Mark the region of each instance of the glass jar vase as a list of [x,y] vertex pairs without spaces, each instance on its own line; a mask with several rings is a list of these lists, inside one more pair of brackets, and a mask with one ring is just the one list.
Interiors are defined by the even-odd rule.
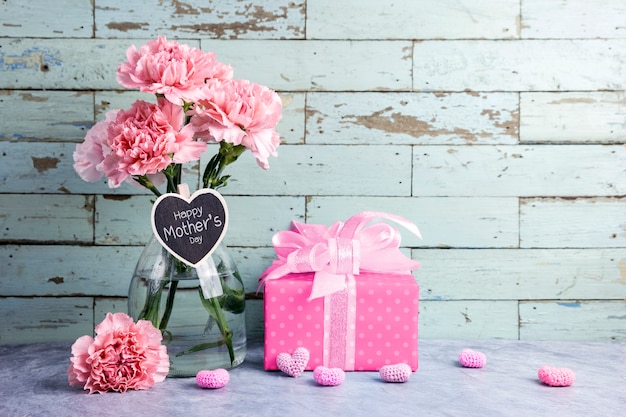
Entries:
[[231,368],[243,363],[246,353],[245,296],[243,283],[236,266],[224,245],[217,245],[208,262],[214,262],[216,274],[215,280],[219,279],[222,294],[211,298],[205,298],[196,269],[185,264],[173,256],[152,236],[139,258],[130,285],[128,299],[129,315],[135,320],[143,319],[151,321],[155,327],[161,330],[170,360],[169,377],[194,377],[198,371],[206,369]]

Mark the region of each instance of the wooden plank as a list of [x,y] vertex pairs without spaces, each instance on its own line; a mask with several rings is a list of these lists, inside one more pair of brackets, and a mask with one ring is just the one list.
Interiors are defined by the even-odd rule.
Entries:
[[[35,146],[25,142],[0,142],[0,161],[7,172],[11,172],[10,176],[0,177],[0,191],[17,193],[28,192],[91,194],[135,195],[152,195],[149,191],[126,183],[117,188],[109,188],[104,177],[98,182],[89,183],[82,180],[74,170],[72,155],[76,147],[76,143],[60,142],[51,142],[39,143]],[[252,157],[248,152],[241,160],[247,163],[241,162],[232,166],[234,173],[238,169],[237,165],[250,165],[240,168],[244,170],[249,169],[252,177],[259,176],[262,180],[270,174],[261,171]],[[193,190],[197,187],[198,167],[196,162],[184,166],[186,180]],[[203,155],[202,164],[203,170],[215,149],[214,147]],[[369,158],[375,158],[376,154],[372,149],[369,153]],[[280,146],[279,153],[290,148],[287,146]],[[312,147],[313,151],[321,152],[323,149]],[[279,159],[270,162],[273,166]],[[235,175],[231,183],[236,184]],[[250,194],[258,194],[255,190]]]
[[[109,188],[105,177],[98,182],[91,183],[83,181],[73,168],[74,161],[72,155],[75,150],[76,143],[64,142],[42,142],[34,144],[26,142],[6,142],[0,141],[0,161],[3,171],[8,174],[0,177],[0,191],[7,193],[34,193],[95,194],[133,195],[142,194],[150,194],[147,190],[125,183],[116,188]],[[188,175],[197,175],[197,169],[192,165],[184,169]]]
[[[85,295],[99,295],[95,298],[94,315],[94,326],[100,322],[108,312],[127,312],[126,296],[135,263],[143,247],[107,247],[49,246],[7,245],[0,247],[0,259],[6,259],[5,268],[0,271],[0,293],[4,296],[53,296],[60,299],[64,296],[80,294]],[[273,248],[231,248],[230,252],[235,259],[249,295],[254,298],[258,285],[257,279],[264,268],[268,266],[275,257]],[[248,300],[246,307],[247,326],[249,337],[262,338],[262,300]],[[31,312],[22,312],[22,316],[30,316]]]
[[413,168],[413,196],[420,196],[572,196],[620,196],[626,194],[626,172],[623,168],[626,164],[626,147],[619,145],[612,146],[590,145],[563,146],[555,145],[538,145],[504,146],[421,146],[415,148]]
[[[215,52],[219,61],[230,64],[234,67],[237,78],[244,78],[280,91],[324,90],[337,91],[380,90],[402,90],[407,91],[411,89],[411,43],[407,41],[384,42],[370,41],[355,42],[343,41],[282,41],[208,40],[202,41],[203,49]],[[12,39],[0,42],[0,89],[59,89],[122,90],[121,86],[115,80],[115,70],[125,59],[125,51],[132,43],[139,47],[146,43],[146,39],[97,39],[65,40],[61,49],[58,42],[50,39]],[[197,41],[182,39],[178,41],[193,47],[200,47]],[[282,53],[275,54],[278,47]],[[373,62],[371,56],[377,56]]]
[[234,67],[236,77],[247,79],[280,91],[410,91],[412,86],[411,73],[411,41],[363,41],[355,42],[342,40],[326,41],[239,41],[202,41],[202,49],[216,52],[220,61],[229,63]]
[[0,259],[4,260],[0,276],[0,294],[6,296],[116,296],[126,296],[134,269],[143,247],[121,246],[113,247],[91,246],[69,246],[57,244],[53,245],[0,245]]
[[94,299],[94,327],[101,322],[105,318],[107,313],[122,312],[128,314],[128,307],[127,296],[123,297],[98,297]]
[[276,128],[281,137],[281,143],[292,144],[303,144],[305,140],[305,104],[306,94],[302,93],[297,93],[279,92],[283,107],[282,117]]
[[115,40],[73,39],[65,39],[62,43],[54,39],[18,38],[0,39],[0,88],[5,89],[95,89],[120,88],[115,79],[115,69],[125,59],[124,52],[129,45],[128,41]]
[[[246,330],[248,341],[259,341],[263,340],[264,329],[263,320],[263,300],[246,300]],[[128,312],[127,302],[127,298],[96,298],[94,309],[94,326],[101,322],[108,312]]]
[[75,147],[75,143],[39,143],[35,144],[24,142],[10,143],[0,141],[0,161],[3,171],[7,174],[0,177],[0,190],[6,193],[10,192],[21,193],[59,193],[80,192],[84,182],[80,178],[73,169],[73,163],[72,154]]
[[228,185],[223,194],[253,195],[367,195],[406,196],[410,195],[411,168],[411,148],[407,146],[371,146],[325,145],[283,145],[278,148],[279,157],[270,159],[270,170],[261,171],[249,153],[242,155],[237,164],[229,167],[228,173],[233,175]]
[[516,144],[518,140],[519,110],[519,94],[509,93],[493,93],[489,94],[467,93],[440,94],[426,93],[369,93],[311,93],[307,95],[307,144],[457,144]]
[[519,306],[520,314],[520,340],[555,340],[588,341],[615,341],[622,342],[626,341],[626,301],[593,301],[573,300],[558,302],[549,301],[541,302],[521,302]]
[[141,100],[156,104],[156,97],[152,94],[139,92],[138,90],[131,90],[111,91],[108,90],[104,91],[95,91],[95,113],[96,121],[101,121],[106,119],[106,112],[117,109],[129,109],[136,100]]
[[[56,245],[1,245],[0,250],[0,257],[3,261],[3,267],[0,271],[0,296],[88,296],[126,297],[135,266],[144,246],[78,246]],[[230,247],[230,252],[237,265],[240,274],[244,282],[246,293],[255,297],[258,289],[258,279],[263,270],[269,266],[276,257],[273,248]]]
[[626,247],[626,236],[624,224],[626,217],[626,197],[619,198],[586,198],[570,199],[546,198],[524,199],[520,200],[520,241],[521,247],[528,248],[536,247],[551,248],[577,248]]
[[623,92],[569,92],[549,93],[538,92],[534,93],[520,93],[520,143],[621,143],[626,135],[626,125],[624,121],[626,117],[626,98]]
[[419,337],[426,339],[488,339],[492,338],[511,339],[518,339],[518,310],[516,301],[491,301],[487,300],[479,301],[464,300],[460,301],[427,301],[420,301],[419,328]]
[[152,0],[144,1],[141,8],[131,3],[121,1],[107,2],[103,5],[97,3],[95,9],[96,36],[102,38],[125,37],[134,37],[155,38],[160,35],[173,38],[181,36],[199,36],[226,39],[304,39],[306,1],[278,0],[267,0],[261,3],[251,1],[229,0],[190,0],[183,2],[165,2]]
[[259,288],[259,277],[264,270],[271,265],[273,260],[277,259],[274,249],[271,245],[271,240],[265,243],[268,247],[237,247],[233,246],[229,247],[229,251],[232,257],[235,261],[239,272],[244,283],[244,286],[247,296],[252,298],[261,297],[263,292],[263,288]]
[[[0,89],[46,89],[89,90],[124,89],[116,81],[116,68],[126,60],[125,52],[130,45],[134,44],[139,47],[148,41],[144,39],[64,39],[62,43],[54,39],[27,38],[0,39]],[[179,41],[193,47],[199,47],[199,41],[186,39]]]
[[423,241],[398,226],[398,230],[402,233],[402,246],[411,247],[430,247],[509,248],[518,246],[518,203],[516,198],[481,198],[477,197],[467,198],[432,198],[424,197],[416,198],[362,197],[311,197],[307,203],[307,222],[330,225],[337,221],[345,221],[350,217],[362,211],[380,211],[403,216],[416,224],[422,233]]
[[262,341],[264,334],[264,315],[263,300],[246,300],[246,332],[248,341]]
[[364,2],[360,0],[346,0],[339,2],[331,0],[308,0],[306,9],[307,21],[306,31],[308,39],[457,39],[461,38],[482,39],[497,39],[518,37],[519,0],[490,0],[477,2],[469,0],[444,0],[435,2],[407,0],[384,0]]
[[301,196],[286,197],[274,196],[246,196],[224,195],[229,208],[230,222],[227,236],[223,239],[228,246],[257,247],[271,247],[272,236],[278,231],[287,228],[292,220],[303,221],[305,213],[305,198]]
[[38,297],[30,298],[0,297],[0,344],[40,343],[49,342],[72,342],[79,337],[86,334],[93,335],[93,299],[88,297]]
[[[283,116],[277,127],[277,130],[281,136],[282,143],[304,143],[304,119],[305,93],[287,93],[278,93],[283,103]],[[95,96],[96,110],[96,120],[105,120],[106,112],[113,109],[126,109],[130,108],[133,102],[139,99],[150,102],[154,102],[154,96],[149,94],[129,90],[127,91],[106,91],[96,92]]]
[[[288,227],[291,220],[302,220],[304,216],[304,197],[259,197],[225,196],[229,208],[230,222],[228,231],[224,241],[229,246],[271,246],[271,238],[275,232]],[[95,243],[101,245],[144,245],[152,233],[150,223],[151,197],[135,196],[122,198],[107,196],[97,196],[96,201]]]
[[623,249],[512,249],[499,250],[453,249],[442,250],[430,249],[413,249],[412,258],[421,262],[421,268],[414,273],[421,287],[421,299],[438,301],[459,300],[527,300],[592,299],[617,300],[626,298],[626,255]]
[[[25,38],[30,37],[61,38],[86,38],[91,37],[94,29],[93,18],[93,0],[57,0],[53,2],[46,0],[33,0],[28,2],[14,1],[4,1],[0,3],[0,25],[3,37]],[[53,18],[58,15],[62,10],[62,18]]]
[[521,5],[521,12],[522,18],[521,33],[523,38],[626,38],[626,4],[621,0],[591,0],[557,1],[533,0],[522,0]]
[[96,245],[144,245],[152,235],[150,216],[154,196],[127,196],[97,195],[95,202],[96,215],[94,240]]
[[543,91],[573,91],[622,90],[626,89],[626,78],[622,76],[626,71],[626,46],[622,40],[557,40],[473,41],[426,41],[414,43],[413,58],[413,70],[414,90],[421,91]]
[[94,202],[92,196],[72,195],[0,194],[0,242],[22,241],[33,242],[54,242],[91,243],[93,239],[93,212]]
[[45,91],[13,91],[5,90],[0,92],[0,112],[3,116],[3,123],[0,129],[0,140],[20,140],[27,139],[68,141],[73,140],[82,140],[86,132],[93,124],[93,92]]

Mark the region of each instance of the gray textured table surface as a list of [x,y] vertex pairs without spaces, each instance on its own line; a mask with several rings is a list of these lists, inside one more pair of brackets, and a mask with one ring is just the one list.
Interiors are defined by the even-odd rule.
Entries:
[[[220,390],[203,390],[196,386],[194,378],[168,379],[149,390],[89,395],[80,389],[68,386],[66,372],[70,354],[70,344],[47,344],[0,346],[0,417],[25,416],[282,416],[532,416],[626,416],[626,343],[604,343],[420,340],[419,369],[406,384],[383,383],[376,372],[347,373],[345,383],[336,387],[317,386],[310,371],[295,379],[278,372],[264,372],[262,365],[262,343],[251,343],[245,364],[231,371],[231,382]],[[536,372],[541,365],[568,367],[576,373],[576,382],[570,387],[554,388],[543,385],[537,379]],[[488,358],[487,367],[480,369],[461,368],[458,364],[458,354],[464,347],[482,351]]]

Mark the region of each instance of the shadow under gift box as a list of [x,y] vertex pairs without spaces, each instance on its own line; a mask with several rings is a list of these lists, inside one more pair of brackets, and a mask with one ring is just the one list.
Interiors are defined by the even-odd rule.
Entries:
[[308,301],[315,273],[299,273],[265,281],[264,298],[265,332],[264,370],[277,370],[276,357],[283,352],[291,354],[300,346],[310,351],[310,359],[305,370],[314,370],[317,366],[338,367],[346,371],[377,371],[384,365],[406,363],[416,372],[418,365],[418,317],[419,287],[412,274],[362,273],[355,276],[350,289]]

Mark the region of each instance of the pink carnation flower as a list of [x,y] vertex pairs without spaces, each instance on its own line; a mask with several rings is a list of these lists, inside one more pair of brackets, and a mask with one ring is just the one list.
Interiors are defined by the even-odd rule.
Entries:
[[128,390],[139,390],[151,388],[155,383],[163,381],[169,370],[169,358],[167,354],[166,347],[161,345],[162,336],[160,331],[154,327],[150,321],[141,320],[136,323],[127,315],[123,313],[107,314],[105,319],[95,327],[96,339],[86,335],[78,338],[72,347],[71,363],[68,369],[68,381],[71,386],[81,386],[91,394],[95,392],[102,393],[109,391],[124,392]]
[[109,187],[118,187],[122,182],[135,176],[149,175],[157,182],[162,170],[172,163],[184,163],[197,160],[206,149],[206,143],[194,139],[192,126],[184,125],[185,117],[183,108],[161,98],[157,105],[140,100],[135,101],[129,110],[121,110],[107,114],[107,119],[96,124],[88,133],[84,142],[78,145],[74,154],[75,168],[82,178],[87,181],[96,181],[104,174],[108,179]]
[[276,150],[280,143],[280,137],[275,128],[282,116],[282,103],[277,93],[264,86],[244,80],[210,80],[201,91],[202,95],[197,99],[196,104],[192,112],[191,124],[196,132],[197,136],[205,140],[219,142],[223,140],[236,145],[242,145],[251,150],[259,165],[264,169],[269,169],[268,157],[277,155]]
[[107,131],[109,125],[116,120],[118,110],[112,110],[106,113],[106,119],[95,124],[87,133],[83,142],[76,145],[73,155],[74,162],[74,169],[83,180],[89,182],[95,182],[101,179],[103,175],[102,163],[105,157],[105,152],[103,148],[103,140],[106,140],[108,134]]
[[121,85],[128,88],[139,88],[140,91],[163,95],[174,104],[182,105],[184,100],[190,102],[197,98],[198,89],[204,84],[206,80],[214,78],[229,79],[233,76],[232,66],[216,61],[214,52],[207,52],[172,41],[167,41],[165,37],[160,36],[155,40],[151,41],[142,46],[139,51],[133,45],[127,49],[127,60],[118,67],[116,79]]

